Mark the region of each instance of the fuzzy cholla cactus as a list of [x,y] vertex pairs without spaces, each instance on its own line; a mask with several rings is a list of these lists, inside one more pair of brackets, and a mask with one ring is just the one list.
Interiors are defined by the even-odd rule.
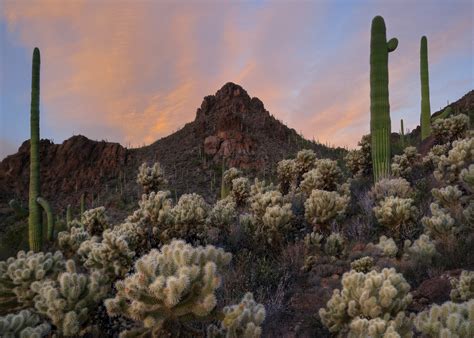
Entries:
[[223,182],[226,186],[231,187],[232,187],[232,182],[233,180],[242,176],[242,171],[234,167],[232,167],[230,168],[224,172],[223,177]]
[[65,263],[61,252],[57,250],[54,254],[39,252],[39,253],[19,251],[16,257],[10,257],[5,261],[0,261],[0,313],[10,312],[16,309],[20,309],[31,306],[33,298],[35,294],[30,288],[31,284],[37,281],[41,281],[47,278],[55,278],[59,272],[63,271]]
[[472,164],[467,168],[462,170],[459,176],[459,180],[465,188],[466,190],[472,194],[474,194],[474,164]]
[[434,172],[435,178],[439,181],[443,181],[447,183],[454,183],[458,181],[461,171],[466,168],[474,162],[474,137],[470,137],[462,140],[454,141],[452,149],[449,151],[447,156],[441,156],[437,168]]
[[283,204],[283,198],[282,194],[278,191],[266,191],[268,192],[258,194],[253,197],[251,205],[251,210],[258,220],[262,219],[268,207],[270,207]]
[[295,167],[296,183],[299,183],[303,174],[314,168],[316,158],[316,154],[311,150],[307,149],[303,149],[297,153],[297,155],[295,159]]
[[381,201],[378,205],[373,208],[375,216],[378,222],[389,229],[395,236],[399,237],[404,231],[409,230],[408,226],[412,224],[416,218],[418,212],[417,208],[413,204],[413,199],[409,198],[402,198],[390,196]]
[[288,193],[294,183],[296,170],[295,167],[295,161],[292,159],[286,159],[278,162],[277,167],[277,175],[280,186],[281,192],[285,194]]
[[412,326],[412,318],[410,318],[403,312],[399,312],[394,320],[386,320],[379,318],[369,319],[357,317],[350,323],[350,330],[347,336],[349,338],[358,338],[362,337],[379,338],[408,338],[413,337]]
[[262,218],[262,226],[257,228],[256,235],[262,238],[267,241],[270,245],[275,244],[275,245],[280,244],[283,240],[282,236],[289,232],[290,228],[290,224],[293,217],[293,214],[291,209],[291,205],[292,204],[288,203],[283,205],[276,205],[267,207],[265,213]]
[[[75,255],[81,244],[85,241],[91,238],[90,234],[81,226],[71,226],[69,230],[65,231],[59,232],[57,238],[59,247],[66,257],[71,257]],[[73,222],[69,223],[73,225]]]
[[373,258],[369,256],[366,256],[351,262],[351,269],[358,272],[366,273],[372,270],[374,266],[375,263]]
[[157,231],[167,227],[171,223],[173,218],[172,213],[172,207],[173,209],[172,201],[170,197],[171,193],[168,191],[161,191],[157,192],[152,192],[149,194],[144,194],[139,202],[139,209],[135,210],[134,213],[127,218],[127,222],[149,224]]
[[305,236],[304,238],[304,242],[305,250],[308,252],[312,252],[319,251],[321,248],[321,244],[324,237],[322,234],[313,231]]
[[228,227],[236,220],[237,214],[236,207],[236,203],[230,198],[226,198],[220,200],[216,202],[211,210],[208,215],[207,222],[209,226],[216,227],[223,230],[227,233],[229,231]]
[[103,275],[111,278],[124,276],[129,270],[132,265],[135,252],[130,250],[127,241],[121,236],[117,236],[112,230],[106,230],[103,234],[103,238],[100,242],[97,237],[95,237],[82,243],[78,251],[78,255],[83,257],[84,261],[84,266],[90,270],[97,270]]
[[[322,322],[331,332],[337,332],[341,334],[350,330],[353,320],[364,318],[369,320],[379,318],[385,321],[394,320],[403,313],[412,300],[410,292],[410,285],[407,283],[402,274],[397,273],[394,268],[389,269],[385,268],[380,272],[373,270],[365,274],[360,272],[351,271],[344,274],[342,280],[342,291],[336,289],[333,293],[332,298],[328,301],[327,306],[319,311]],[[399,326],[404,328],[409,327],[411,323],[408,317],[404,316],[403,321]]]
[[432,125],[432,129],[434,137],[437,143],[442,144],[460,139],[465,137],[467,132],[469,128],[469,116],[462,114],[457,115],[449,118],[435,120]]
[[401,177],[405,177],[405,178],[409,176],[412,170],[413,165],[418,162],[421,158],[417,151],[418,150],[414,147],[411,146],[404,149],[404,153],[401,155],[396,155],[393,157],[393,161],[391,165],[391,171],[394,176]]
[[337,162],[329,159],[321,159],[315,161],[315,168],[303,174],[303,179],[300,185],[300,189],[308,195],[315,189],[330,191],[336,190],[336,189],[342,178],[342,173],[340,169],[337,165]]
[[153,191],[157,191],[165,187],[168,183],[164,175],[164,171],[160,164],[157,161],[152,167],[148,167],[147,163],[143,163],[139,168],[139,170],[136,181],[139,184],[143,187],[145,194]]
[[82,214],[81,218],[81,222],[83,225],[85,230],[92,236],[96,235],[100,235],[105,229],[109,227],[108,222],[108,218],[105,211],[105,207],[104,206],[96,208],[87,210]]
[[447,155],[450,148],[450,144],[448,143],[446,144],[438,145],[434,145],[423,159],[422,162],[433,167],[437,167],[440,160],[441,156],[445,156]]
[[264,306],[255,302],[252,293],[246,293],[240,303],[236,305],[226,306],[223,310],[224,316],[219,329],[214,325],[208,326],[208,337],[211,338],[258,338],[261,336],[262,332],[261,324],[263,323],[266,314]]
[[337,233],[333,232],[326,240],[326,241],[324,245],[324,251],[326,255],[331,256],[338,257],[342,255],[344,253],[345,249],[345,241],[343,236],[339,233]]
[[447,208],[454,208],[460,205],[461,201],[460,200],[463,194],[461,190],[456,186],[449,186],[445,186],[447,187],[436,189],[438,188],[433,188],[431,192],[436,202],[440,205]]
[[250,186],[248,178],[244,177],[238,177],[240,178],[233,179],[232,181],[231,188],[232,186],[231,191],[230,193],[237,205],[243,205],[247,202],[246,201],[250,194]]
[[372,171],[371,150],[371,140],[370,135],[364,135],[359,143],[360,149],[349,151],[345,158],[346,164],[353,176],[358,177],[366,176],[370,175]]
[[451,302],[446,302],[441,305],[434,304],[428,309],[418,314],[414,322],[416,329],[427,337],[444,338],[451,338],[474,337],[474,300],[470,300],[470,301],[459,304]]
[[344,214],[349,202],[349,196],[345,195],[341,195],[336,192],[330,192],[322,190],[313,190],[311,194],[304,204],[305,208],[305,217],[308,222],[313,225],[323,226],[338,216],[342,215]]
[[409,198],[412,194],[414,190],[410,187],[410,183],[406,179],[402,178],[395,178],[393,179],[382,179],[376,182],[374,186],[369,193],[371,198],[376,201],[380,201],[390,196],[402,198]]
[[396,256],[398,252],[398,248],[394,240],[385,236],[380,236],[379,241],[380,242],[374,246],[380,250],[381,250],[382,254],[387,257],[394,257]]
[[208,316],[216,305],[215,291],[220,285],[219,270],[229,263],[232,255],[212,246],[200,247],[193,247],[180,240],[174,240],[168,245],[164,245],[160,251],[154,249],[137,261],[135,265],[135,273],[116,283],[117,295],[112,299],[107,299],[105,303],[109,316],[116,316],[121,315],[140,322],[141,326],[132,332],[124,332],[121,336],[130,336],[134,334],[157,336],[162,333],[173,333],[173,324],[196,320]]
[[42,321],[38,315],[29,310],[23,310],[16,314],[9,314],[3,317],[0,317],[0,336],[4,338],[40,338],[46,336],[50,332],[51,328],[49,324]]
[[98,305],[108,292],[109,286],[107,282],[99,272],[95,271],[90,274],[80,274],[76,272],[76,267],[73,260],[69,260],[66,264],[67,271],[59,275],[56,281],[51,280],[40,282],[36,282],[31,285],[32,290],[38,294],[34,297],[35,307],[37,312],[49,318],[63,336],[79,336],[85,325],[89,319],[89,310]]
[[405,259],[417,262],[424,264],[431,264],[432,260],[437,254],[435,243],[430,239],[428,235],[422,234],[419,238],[412,243],[409,239],[404,242],[404,257]]
[[466,301],[474,298],[474,271],[465,271],[465,270],[461,272],[459,279],[453,277],[450,281],[452,288],[450,295],[452,301],[459,302]]
[[457,227],[455,227],[455,220],[451,216],[448,211],[442,208],[436,203],[431,203],[430,208],[432,216],[430,217],[423,217],[421,221],[424,227],[425,232],[432,238],[440,238],[448,236],[453,234],[457,231]]

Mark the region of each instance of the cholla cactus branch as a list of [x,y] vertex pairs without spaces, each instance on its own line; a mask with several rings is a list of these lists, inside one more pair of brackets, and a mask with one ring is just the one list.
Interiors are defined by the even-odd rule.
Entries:
[[145,193],[149,193],[153,191],[157,192],[158,191],[166,186],[168,182],[164,175],[164,171],[159,163],[157,161],[152,167],[148,167],[146,163],[144,163],[140,166],[136,181],[139,184],[143,187]]

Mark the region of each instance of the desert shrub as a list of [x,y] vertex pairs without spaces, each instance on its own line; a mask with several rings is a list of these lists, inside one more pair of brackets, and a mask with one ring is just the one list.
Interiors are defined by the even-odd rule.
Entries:
[[419,162],[421,158],[417,151],[415,147],[410,146],[410,147],[405,148],[402,155],[395,155],[392,160],[391,169],[392,174],[397,177],[401,177],[408,178],[412,171],[413,166],[418,162]]
[[345,251],[345,240],[342,234],[333,232],[330,236],[328,236],[325,242],[324,247],[324,253],[329,256],[339,257],[342,256]]
[[417,208],[413,205],[414,201],[410,198],[402,198],[390,196],[379,202],[379,204],[373,208],[375,216],[378,222],[389,230],[395,237],[400,238],[400,236],[407,233],[411,230],[410,227],[416,219],[418,212]]
[[287,194],[292,187],[294,183],[295,173],[296,169],[295,168],[295,161],[292,159],[286,159],[278,162],[277,167],[277,177],[279,182],[280,190],[283,194]]
[[392,258],[396,256],[398,252],[398,248],[394,240],[383,235],[379,237],[379,242],[373,246],[380,250],[383,255],[387,257],[392,257]]
[[385,326],[392,326],[390,321],[400,321],[396,326],[398,335],[405,336],[411,332],[411,320],[403,313],[412,300],[410,292],[410,286],[401,274],[397,273],[394,269],[384,269],[380,272],[373,270],[365,274],[361,272],[351,271],[344,274],[342,280],[342,291],[336,289],[327,304],[326,308],[320,309],[319,313],[322,323],[332,332],[342,334],[347,333],[355,335],[355,331],[361,330],[362,323],[358,322],[362,317],[368,320],[378,319],[385,321]]
[[323,230],[327,229],[328,223],[335,218],[344,214],[349,203],[350,198],[346,195],[341,195],[336,192],[330,192],[322,190],[313,190],[304,204],[305,208],[305,217],[308,222],[314,226],[319,227]]
[[10,257],[5,261],[0,261],[0,313],[6,313],[32,306],[32,302],[35,294],[30,288],[32,283],[50,278],[55,278],[64,268],[65,263],[61,252],[57,250],[54,254],[39,252],[39,253],[19,251],[16,257]]
[[82,214],[81,218],[81,222],[84,228],[91,236],[98,235],[102,234],[103,231],[109,227],[108,218],[105,211],[105,207],[100,207],[96,208],[87,210]]
[[39,316],[33,312],[27,309],[15,314],[9,314],[3,317],[0,317],[0,336],[4,338],[38,338],[46,336],[51,330],[49,323],[43,322]]
[[460,114],[448,118],[435,120],[432,125],[432,132],[435,139],[438,144],[443,144],[448,142],[452,142],[465,137],[469,128],[469,119],[465,114]]
[[249,197],[250,193],[250,186],[248,178],[244,177],[240,177],[233,180],[232,179],[231,190],[230,195],[238,206],[240,206],[245,205],[248,197]]
[[266,313],[263,305],[255,302],[252,293],[246,293],[245,295],[239,304],[224,307],[223,311],[224,317],[221,322],[220,328],[214,325],[208,326],[208,337],[213,338],[225,338],[235,337],[258,338],[261,336],[262,332],[261,326],[265,318]]
[[250,208],[252,212],[258,220],[262,219],[268,207],[270,207],[283,204],[283,197],[281,193],[277,191],[266,191],[268,192],[260,193],[256,194],[253,198],[253,202],[251,203]]
[[337,165],[337,162],[329,159],[321,159],[315,161],[315,168],[303,174],[300,186],[301,190],[308,195],[310,195],[312,190],[316,189],[330,191],[336,190],[338,186],[342,179],[342,173],[340,169]]
[[459,304],[451,302],[445,302],[444,304],[440,305],[433,304],[429,309],[422,312],[417,315],[414,322],[416,329],[423,334],[429,337],[443,338],[446,337],[472,337],[474,334],[474,300],[470,300],[470,301]]
[[455,141],[454,140],[452,149],[449,151],[447,156],[441,156],[434,174],[435,178],[439,181],[443,181],[447,183],[455,183],[459,178],[460,172],[474,162],[474,137],[464,139]]
[[231,255],[213,246],[200,247],[193,247],[180,240],[174,240],[169,244],[163,246],[159,251],[155,249],[135,262],[135,273],[116,283],[117,293],[115,297],[105,301],[107,311],[110,316],[124,316],[138,322],[140,326],[130,331],[125,331],[121,335],[149,335],[156,336],[167,333],[172,335],[179,331],[184,333],[187,323],[204,318],[211,314],[217,303],[215,291],[220,285],[220,270],[231,261]]
[[76,267],[74,261],[70,260],[66,264],[66,272],[61,273],[56,280],[39,281],[35,282],[31,285],[31,289],[37,294],[34,299],[35,308],[38,313],[49,318],[63,336],[79,336],[90,318],[89,314],[91,310],[99,304],[105,296],[109,289],[109,285],[100,272],[95,271],[90,274],[80,274],[76,272]]
[[370,176],[372,171],[371,150],[371,140],[370,135],[364,135],[359,143],[360,149],[349,151],[345,158],[346,164],[353,176],[357,177]]
[[395,178],[393,179],[382,179],[377,181],[369,193],[369,196],[375,201],[380,201],[390,196],[394,197],[405,198],[409,198],[413,194],[413,190],[410,186],[410,183],[406,179],[402,178]]
[[302,178],[303,174],[314,168],[315,164],[316,157],[315,153],[311,150],[307,149],[303,149],[297,153],[295,160],[295,181],[298,186]]
[[291,208],[291,204],[287,203],[282,205],[276,205],[267,207],[265,213],[262,218],[262,222],[261,226],[258,226],[256,230],[256,236],[261,239],[265,241],[272,246],[281,246],[284,240],[286,235],[291,231],[291,222],[293,215]]
[[364,256],[364,257],[357,259],[352,262],[351,263],[351,269],[358,272],[366,273],[372,270],[374,266],[375,262],[373,258],[369,256]]
[[406,240],[404,244],[404,253],[403,257],[408,260],[415,262],[419,264],[429,265],[437,254],[435,243],[425,234],[422,234],[419,238],[412,243],[410,240]]
[[452,289],[450,293],[451,300],[457,302],[467,301],[474,298],[474,271],[467,271],[463,270],[460,275],[459,279],[455,278],[450,279]]
[[213,207],[210,211],[206,220],[209,227],[214,227],[218,229],[225,236],[229,235],[230,230],[229,228],[231,224],[235,221],[237,217],[236,204],[233,199],[229,198],[225,198],[220,200],[215,203]]
[[135,181],[143,187],[145,194],[154,191],[158,191],[164,188],[168,183],[167,179],[165,178],[164,171],[160,164],[157,161],[152,167],[148,167],[146,163],[144,163],[139,167],[139,171],[137,177]]

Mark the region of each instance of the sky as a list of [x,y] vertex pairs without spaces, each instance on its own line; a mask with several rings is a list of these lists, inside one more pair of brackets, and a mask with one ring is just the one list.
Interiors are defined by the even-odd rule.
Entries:
[[251,96],[260,98],[269,112],[308,138],[333,145],[354,148],[362,135],[368,133],[370,116],[369,81],[370,24],[374,16],[383,15],[387,28],[387,38],[397,37],[400,45],[389,57],[390,97],[392,129],[398,131],[402,117],[406,128],[413,129],[419,123],[420,105],[419,47],[421,36],[426,35],[428,40],[431,106],[433,112],[458,99],[474,88],[474,9],[472,0],[297,1],[182,1],[80,0],[60,1],[1,0],[0,5],[0,159],[15,152],[24,140],[29,139],[29,115],[31,84],[31,59],[34,46],[41,49],[41,137],[60,143],[73,135],[82,134],[92,139],[113,141],[132,148],[148,144],[181,128],[184,124],[193,120],[204,96],[213,94],[228,81],[241,85]]

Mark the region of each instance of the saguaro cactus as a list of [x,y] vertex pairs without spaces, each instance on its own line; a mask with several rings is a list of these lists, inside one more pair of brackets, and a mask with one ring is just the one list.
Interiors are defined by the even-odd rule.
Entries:
[[400,142],[402,147],[404,148],[405,146],[405,140],[404,127],[404,123],[402,118],[400,122],[401,123],[400,134]]
[[421,132],[421,139],[423,140],[427,138],[431,133],[431,127],[430,123],[431,115],[430,104],[429,83],[428,60],[427,38],[424,35],[421,39],[420,50],[420,67],[421,89],[421,114],[420,118]]
[[31,250],[36,251],[40,251],[42,246],[42,215],[40,205],[36,202],[40,194],[40,182],[39,129],[40,73],[40,52],[38,48],[35,48],[33,53],[32,76],[31,104],[30,117],[30,126],[31,130],[30,143],[30,172],[29,195],[29,245]]
[[374,177],[375,181],[380,179],[389,175],[390,167],[390,139],[391,127],[388,82],[389,84],[388,70],[388,53],[394,51],[398,44],[398,40],[393,38],[387,42],[386,37],[386,29],[384,20],[381,16],[377,16],[373,19],[371,28],[370,61],[370,88],[371,104],[370,108],[371,112],[371,129],[372,157]]

